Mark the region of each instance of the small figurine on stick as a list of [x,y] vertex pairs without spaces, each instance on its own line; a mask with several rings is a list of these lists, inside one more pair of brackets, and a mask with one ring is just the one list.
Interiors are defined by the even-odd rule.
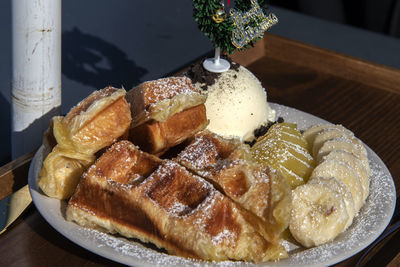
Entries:
[[228,61],[220,58],[221,52],[231,54],[237,49],[242,50],[254,45],[254,43],[263,37],[265,31],[277,23],[278,21],[277,17],[272,12],[267,15],[267,11],[264,5],[264,0],[224,0],[193,0],[193,6],[194,10],[193,15],[201,31],[211,40],[215,47],[215,57],[207,59],[203,62],[203,67],[209,71],[218,73],[226,71],[231,67]]

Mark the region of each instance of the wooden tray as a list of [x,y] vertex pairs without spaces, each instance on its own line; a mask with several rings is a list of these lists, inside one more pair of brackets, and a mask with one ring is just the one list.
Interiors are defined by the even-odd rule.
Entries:
[[[258,77],[267,90],[269,101],[296,108],[335,123],[342,124],[351,130],[381,157],[392,174],[399,196],[400,179],[400,70],[391,68],[322,49],[267,33],[263,40],[259,41],[254,48],[235,54],[233,60],[247,67]],[[66,239],[48,225],[32,205],[0,238],[0,266],[18,265],[79,266],[120,266],[118,264],[102,258],[85,250]],[[33,152],[0,168],[0,200],[27,183],[27,173]],[[399,264],[399,257],[395,257],[400,251],[399,234],[394,234],[389,242],[391,249],[379,250],[381,263]],[[359,253],[339,265],[352,267],[362,253]]]

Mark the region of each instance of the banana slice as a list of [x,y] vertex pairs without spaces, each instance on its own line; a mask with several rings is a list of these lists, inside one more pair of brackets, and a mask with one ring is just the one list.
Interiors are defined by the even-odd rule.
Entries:
[[326,141],[324,144],[330,141],[346,142],[352,144],[358,151],[355,153],[360,156],[367,157],[367,152],[361,141],[358,138],[354,137],[341,137],[337,138],[334,138]]
[[340,181],[348,188],[352,195],[354,202],[354,207],[357,214],[363,203],[363,190],[361,185],[360,178],[358,175],[350,166],[343,162],[336,160],[326,160],[319,164],[314,170],[311,177],[322,177],[329,178],[333,177]]
[[333,240],[336,236],[344,230],[348,222],[349,216],[342,195],[324,184],[313,183],[309,183],[300,186],[292,191],[292,206],[291,219],[289,229],[294,238],[305,247],[317,246]]
[[310,184],[321,184],[327,186],[331,189],[340,194],[343,198],[347,213],[348,213],[349,217],[345,227],[346,230],[352,223],[355,216],[355,211],[353,198],[350,191],[348,189],[344,184],[335,178],[313,177],[311,177],[309,183]]
[[318,165],[313,171],[307,183],[298,187],[292,191],[292,210],[289,228],[294,238],[305,247],[316,246],[328,242],[350,226],[369,194],[369,184],[370,168],[366,149],[363,144],[352,132],[341,125],[324,124],[310,127],[302,134],[303,139],[307,141],[308,149],[317,161]]
[[327,155],[334,150],[343,150],[347,152],[351,153],[357,157],[362,162],[364,166],[367,171],[368,176],[370,176],[370,168],[366,150],[362,143],[358,140],[360,142],[354,141],[358,139],[355,139],[351,140],[347,138],[335,138],[325,142],[319,150],[316,158],[318,163],[322,162],[323,157]]
[[347,131],[344,131],[337,128],[326,128],[322,130],[315,136],[315,138],[313,144],[313,149],[312,151],[314,158],[317,156],[319,150],[323,145],[326,141],[337,138],[353,138],[354,136],[353,134]]
[[310,127],[305,131],[304,131],[302,135],[303,137],[307,142],[309,146],[309,150],[312,151],[312,149],[315,137],[317,136],[317,134],[326,129],[336,129],[344,132],[350,135],[354,134],[352,132],[341,125],[325,124],[321,124],[319,125],[315,125]]
[[331,151],[328,155],[323,158],[324,161],[327,160],[335,159],[346,163],[359,175],[361,184],[363,191],[363,204],[368,196],[369,192],[370,178],[366,169],[361,161],[355,156],[351,153],[341,150],[333,150],[335,151]]

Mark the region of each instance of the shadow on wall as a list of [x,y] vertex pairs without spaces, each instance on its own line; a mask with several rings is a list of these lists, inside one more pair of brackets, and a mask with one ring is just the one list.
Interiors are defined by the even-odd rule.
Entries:
[[11,160],[11,121],[10,119],[11,115],[11,106],[8,100],[1,94],[0,95],[0,112],[1,116],[0,119],[2,123],[2,127],[0,127],[0,140],[2,140],[2,144],[0,156],[0,166],[4,165],[5,164]]
[[51,118],[60,114],[60,107],[55,107],[39,118],[35,119],[30,125],[23,130],[18,132],[12,132],[11,138],[14,145],[12,148],[13,155],[17,155],[18,158],[23,155],[20,151],[26,151],[26,153],[37,150],[41,146],[43,142],[43,134],[49,127]]
[[62,35],[63,44],[62,49],[62,72],[67,78],[98,89],[103,88],[108,85],[120,88],[122,86],[128,90],[134,86],[140,83],[141,79],[148,71],[145,69],[136,65],[132,60],[127,59],[127,55],[116,46],[97,37],[89,34],[82,33],[79,29],[75,27],[70,31],[64,31]]
[[[67,78],[98,89],[104,88],[108,85],[129,89],[141,82],[141,78],[149,71],[136,65],[133,61],[128,59],[126,54],[114,45],[92,35],[82,33],[79,29],[75,28],[70,31],[65,31],[62,36],[63,40],[62,49],[62,72]],[[28,151],[36,149],[42,144],[42,135],[36,133],[48,128],[50,120],[54,115],[58,115],[59,110],[53,110],[44,115],[30,124],[29,127],[20,132],[11,133],[11,107],[9,102],[0,93],[0,105],[1,119],[4,123],[0,130],[0,136],[1,140],[8,140],[3,143],[2,151],[5,153],[0,153],[0,166],[5,164],[11,160],[11,146],[12,140],[19,140],[14,151],[18,151],[21,147]]]

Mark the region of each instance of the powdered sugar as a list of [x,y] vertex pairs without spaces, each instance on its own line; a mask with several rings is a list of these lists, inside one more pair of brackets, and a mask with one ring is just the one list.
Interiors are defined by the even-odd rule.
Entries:
[[[376,154],[368,148],[368,155],[371,166],[371,175],[370,194],[365,204],[351,226],[332,242],[321,246],[309,249],[304,249],[292,243],[287,242],[283,244],[290,250],[289,258],[278,262],[269,262],[260,264],[259,266],[268,266],[331,265],[353,255],[367,246],[383,231],[390,219],[394,208],[395,198],[394,184],[389,172],[384,164]],[[73,223],[65,221],[60,204],[64,203],[57,200],[48,198],[41,193],[36,182],[42,161],[40,149],[32,162],[29,177],[29,183],[33,200],[36,206],[45,219],[58,231],[74,242],[93,252],[120,263],[137,266],[254,266],[250,263],[228,261],[224,262],[209,262],[194,260],[168,255],[155,249],[147,247],[144,243],[138,241],[110,235],[94,230],[83,228]],[[278,115],[284,117],[285,121],[298,123],[299,129],[305,129],[310,126],[327,122],[313,116],[294,109],[271,103],[271,107],[277,111]],[[204,203],[205,208],[213,203],[210,198],[210,202]]]
[[[312,266],[333,264],[354,254],[370,243],[382,232],[391,216],[393,209],[395,195],[393,183],[389,174],[386,168],[377,156],[373,155],[371,159],[371,192],[366,203],[348,230],[337,237],[334,241],[318,247],[308,249],[304,249],[295,244],[286,241],[282,243],[289,251],[289,258],[278,262],[274,262],[262,263],[261,266],[296,266],[303,265]],[[78,227],[76,227],[77,234],[90,245],[92,251],[125,264],[147,266],[255,266],[249,263],[224,261],[226,262],[209,262],[187,259],[166,254],[147,247],[139,242],[129,240],[121,237],[116,237],[95,230]],[[207,203],[204,208],[210,207],[213,203]],[[94,249],[93,244],[98,244]]]
[[190,146],[186,147],[186,149],[180,153],[178,158],[180,162],[181,161],[186,162],[192,164],[192,167],[198,170],[204,169],[205,166],[209,166],[215,164],[215,160],[218,156],[218,151],[217,151],[214,143],[207,139],[203,136],[198,136]]
[[186,77],[170,77],[168,78],[164,78],[148,82],[144,82],[142,86],[148,87],[147,86],[151,87],[151,94],[146,94],[147,100],[150,103],[156,103],[162,100],[171,98],[179,94],[185,94],[189,95],[194,94],[199,94],[200,92],[196,89],[193,86],[190,79]]
[[305,250],[291,244],[287,244],[292,250],[289,259],[283,260],[282,263],[296,263],[299,265],[305,264],[309,265],[319,265],[324,262],[323,266],[335,263],[337,258],[341,257],[344,259],[354,254],[370,243],[383,231],[391,217],[393,211],[395,200],[395,195],[393,181],[387,169],[378,157],[374,153],[370,161],[372,174],[371,175],[371,186],[370,194],[364,206],[360,211],[358,216],[354,219],[353,223],[345,232],[341,234],[333,241],[321,246]]

